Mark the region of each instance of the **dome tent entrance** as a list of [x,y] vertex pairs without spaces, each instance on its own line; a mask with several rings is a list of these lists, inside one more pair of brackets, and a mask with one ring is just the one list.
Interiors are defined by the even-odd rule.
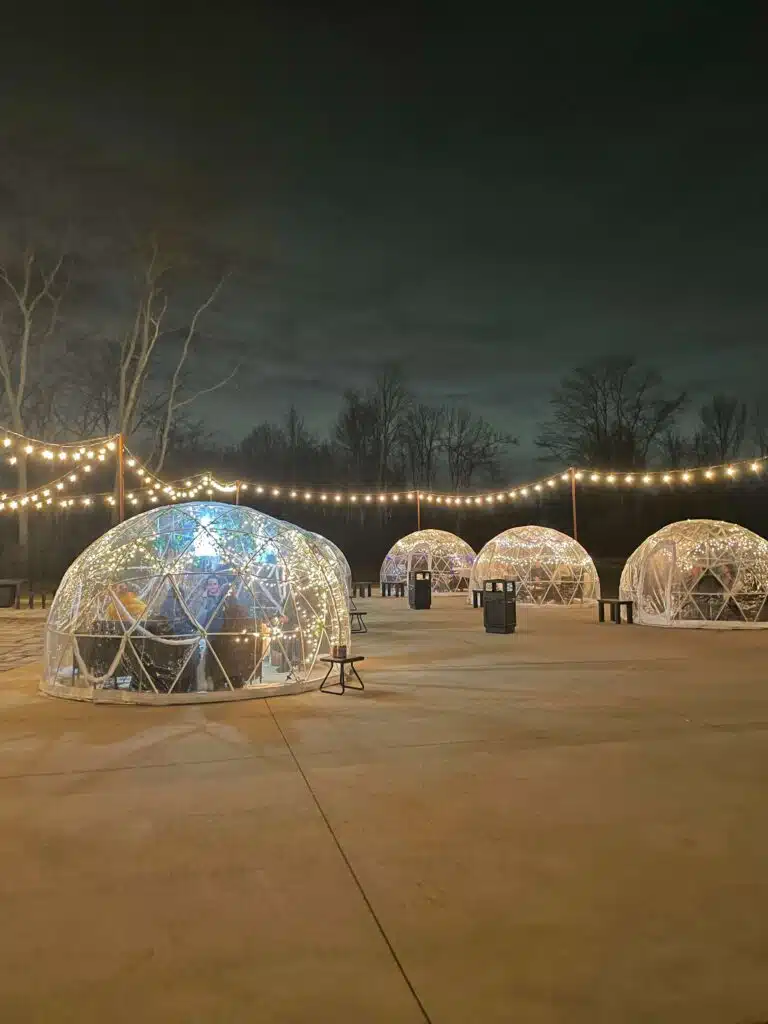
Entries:
[[585,549],[573,538],[554,529],[535,525],[510,528],[488,541],[479,554],[473,568],[471,585],[473,589],[482,589],[486,580],[495,579],[515,580],[517,584],[517,601],[523,604],[550,604],[567,605],[600,597],[599,580],[594,563]]
[[317,660],[335,644],[350,644],[349,621],[343,575],[336,562],[326,558],[301,529],[249,508],[208,501],[152,509],[113,528],[91,545],[70,567],[58,590],[47,622],[42,690],[69,698],[142,702],[172,702],[269,695],[308,688],[324,674],[324,665]]
[[429,571],[432,575],[432,594],[447,594],[467,591],[475,553],[469,544],[456,535],[443,530],[425,529],[410,534],[400,539],[390,550],[385,558],[380,571],[381,584],[407,584],[409,573],[415,571]]
[[628,559],[621,576],[620,597],[634,602],[635,621],[649,625],[687,627],[768,627],[768,541],[743,527],[727,522],[711,520],[687,520],[669,524],[645,540]]

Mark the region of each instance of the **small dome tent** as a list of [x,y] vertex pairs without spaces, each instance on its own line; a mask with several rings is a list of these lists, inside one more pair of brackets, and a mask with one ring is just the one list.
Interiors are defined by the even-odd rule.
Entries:
[[475,553],[469,544],[456,535],[443,530],[425,529],[410,534],[400,539],[389,551],[382,564],[380,578],[382,584],[408,583],[408,573],[415,571],[430,571],[432,575],[432,594],[448,594],[467,591]]
[[634,601],[634,620],[643,624],[665,626],[704,626],[735,627],[768,625],[768,541],[745,528],[728,522],[700,519],[675,522],[664,527],[646,539],[628,559],[621,576],[620,595],[622,599]]
[[480,552],[473,567],[471,585],[472,589],[482,589],[486,580],[495,579],[515,580],[517,584],[517,601],[523,604],[550,604],[567,605],[599,597],[599,579],[594,563],[585,549],[573,538],[554,529],[535,525],[510,528],[487,542]]
[[68,698],[144,703],[167,703],[266,695],[305,689],[322,680],[324,665],[318,660],[335,645],[350,643],[349,619],[344,576],[337,561],[325,556],[302,529],[249,508],[211,502],[194,502],[152,509],[112,528],[84,551],[68,569],[56,594],[46,626],[43,692]]

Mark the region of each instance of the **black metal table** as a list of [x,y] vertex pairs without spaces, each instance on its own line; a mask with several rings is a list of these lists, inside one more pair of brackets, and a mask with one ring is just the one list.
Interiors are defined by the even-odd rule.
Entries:
[[[336,695],[342,695],[347,688],[359,690],[364,690],[364,684],[355,667],[355,663],[365,660],[363,655],[342,657],[330,656],[323,656],[320,660],[329,664],[329,669],[320,686],[320,691]],[[331,685],[337,688],[326,687],[326,684],[333,670],[334,665],[339,665],[339,682]],[[350,666],[351,674],[357,679],[357,683],[348,681],[345,671],[346,665]]]
[[357,608],[350,610],[350,627],[352,633],[368,633],[367,624],[363,621],[368,612],[358,610]]

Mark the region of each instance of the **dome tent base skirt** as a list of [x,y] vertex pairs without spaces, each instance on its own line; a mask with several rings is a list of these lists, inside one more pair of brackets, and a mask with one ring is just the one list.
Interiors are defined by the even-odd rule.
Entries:
[[148,691],[134,692],[124,692],[94,687],[74,687],[41,683],[38,689],[45,696],[102,705],[123,705],[127,704],[160,706],[234,702],[293,695],[318,690],[322,676],[306,682],[262,684],[258,686],[207,692],[192,692],[173,694],[153,693]]

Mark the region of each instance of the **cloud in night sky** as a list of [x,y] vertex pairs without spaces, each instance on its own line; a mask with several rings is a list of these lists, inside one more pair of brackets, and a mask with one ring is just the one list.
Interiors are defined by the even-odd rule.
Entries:
[[199,250],[223,254],[235,269],[217,312],[205,326],[217,347],[198,364],[206,377],[220,361],[243,365],[235,390],[215,395],[200,409],[224,438],[236,439],[262,418],[279,416],[292,401],[318,429],[332,420],[343,388],[361,385],[382,361],[401,361],[418,393],[429,401],[464,401],[521,438],[520,459],[531,458],[531,441],[553,385],[568,368],[606,352],[631,352],[659,365],[671,381],[703,395],[718,387],[752,394],[766,371],[765,241],[768,146],[761,130],[768,98],[759,39],[764,17],[701,4],[651,5],[638,16],[586,17],[570,9],[500,22],[479,10],[462,23],[412,10],[408,16],[297,8],[289,15],[265,6],[237,16],[220,7],[182,19],[155,9],[122,18],[113,11],[45,27],[50,38],[19,24],[3,76],[3,122],[21,149],[34,137],[42,159],[52,152],[60,178],[97,182],[105,208],[176,203]]

